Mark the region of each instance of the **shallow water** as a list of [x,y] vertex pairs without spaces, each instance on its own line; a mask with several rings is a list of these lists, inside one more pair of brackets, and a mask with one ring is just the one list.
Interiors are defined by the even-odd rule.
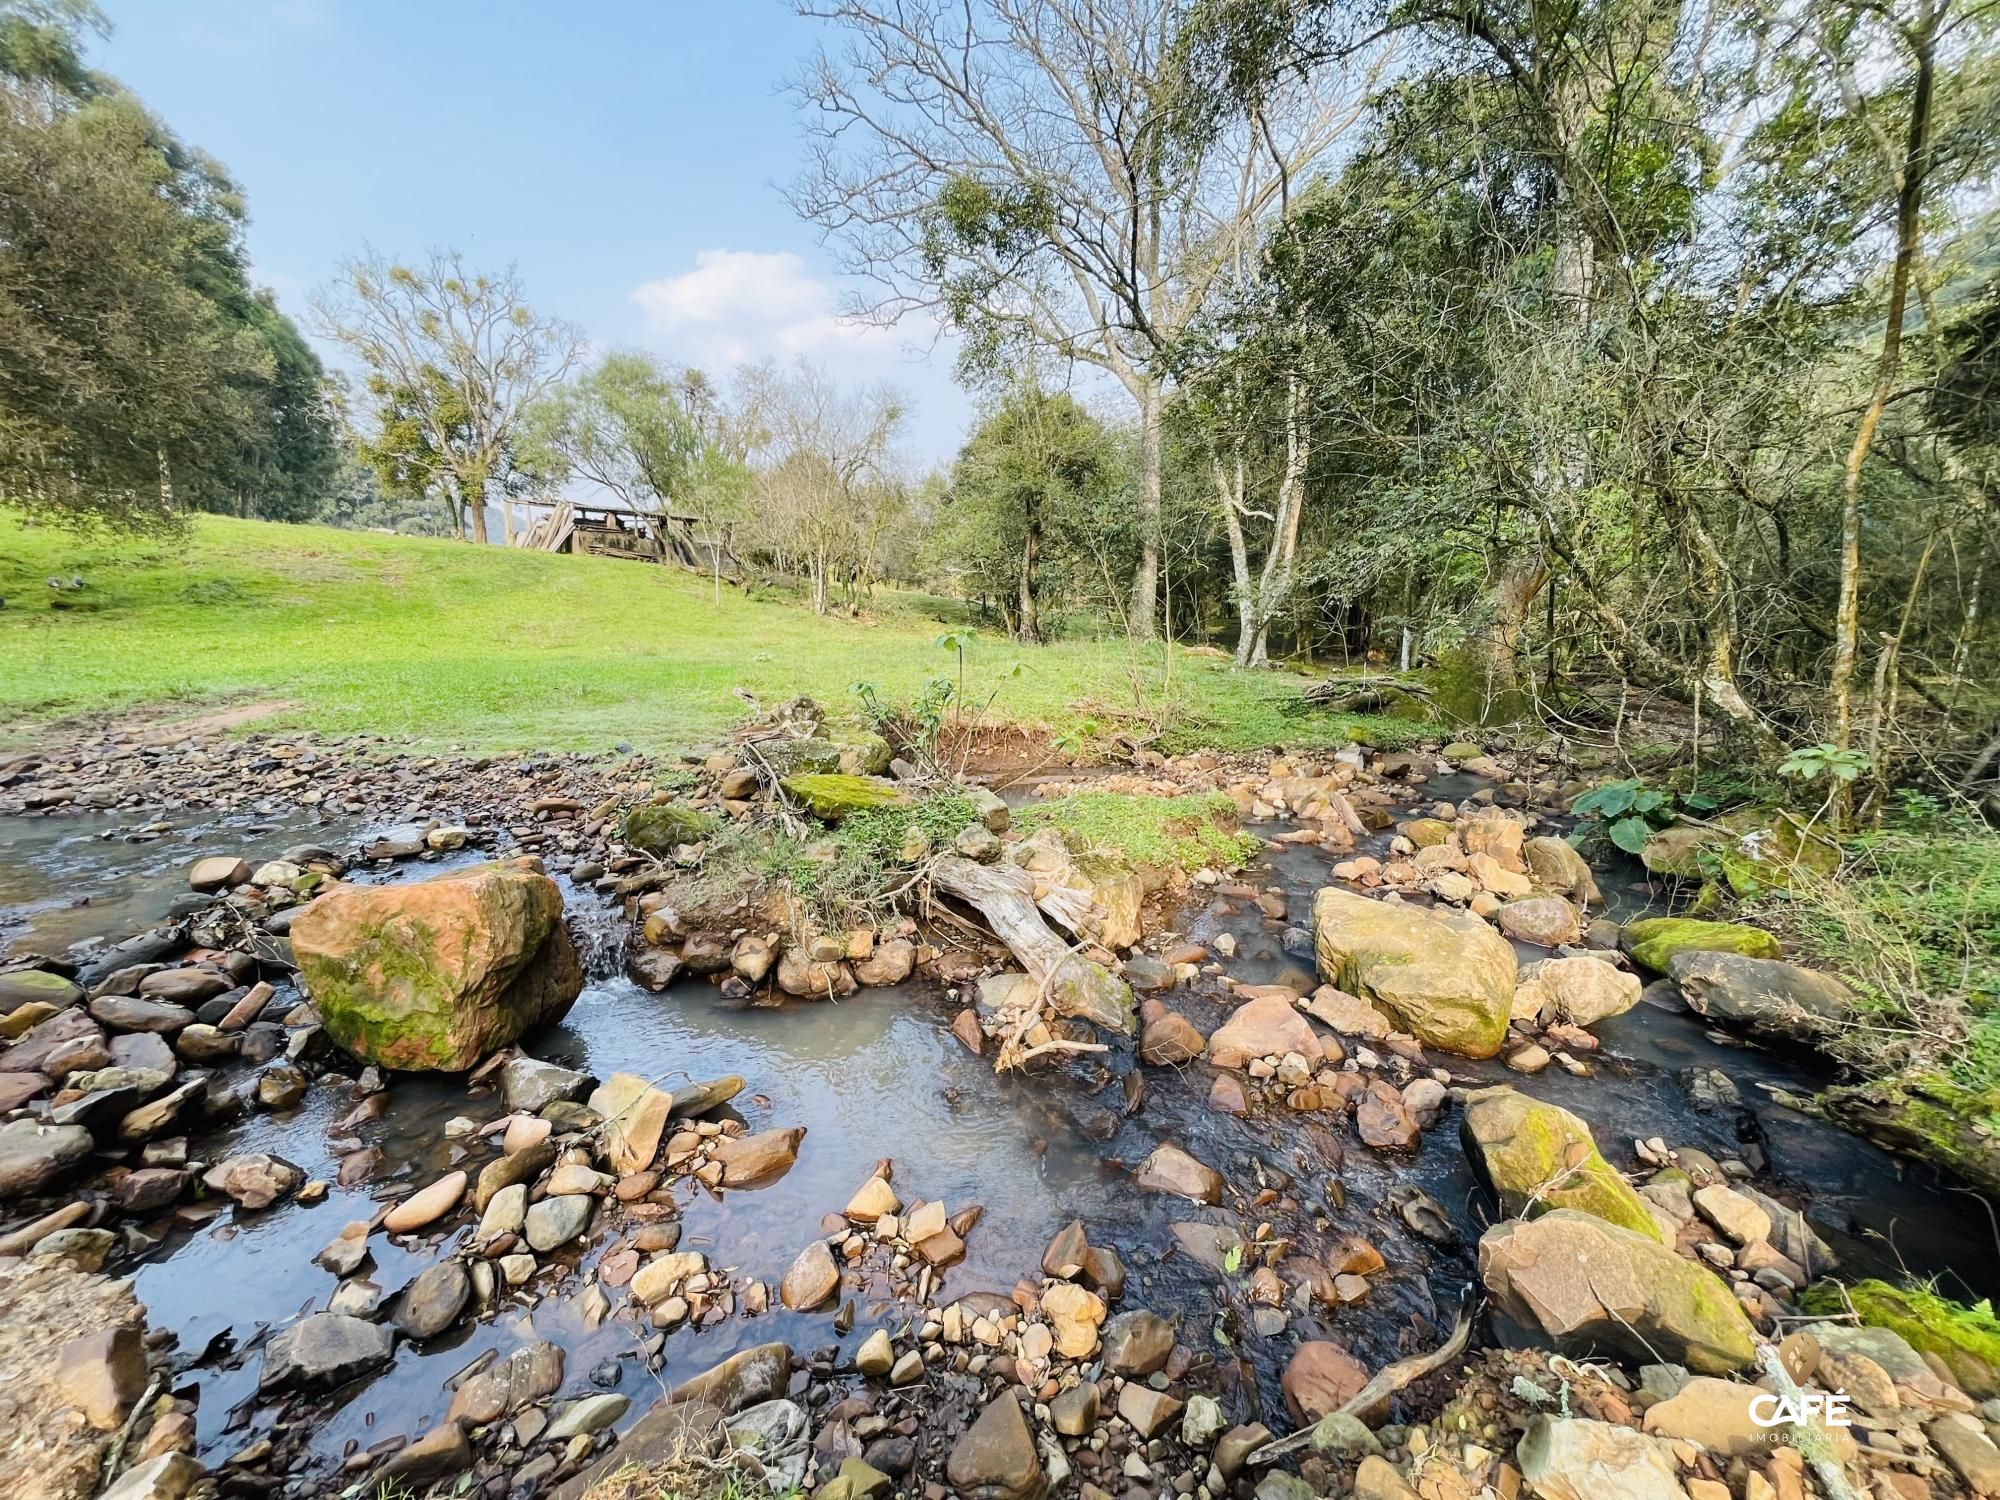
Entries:
[[[734,1008],[699,981],[652,996],[615,973],[595,974],[564,1024],[526,1040],[531,1053],[596,1073],[639,1072],[667,1086],[734,1073],[749,1081],[733,1107],[752,1128],[807,1127],[796,1166],[774,1185],[719,1197],[682,1182],[683,1245],[771,1285],[886,1155],[901,1194],[986,1210],[944,1283],[944,1299],[1034,1279],[1049,1238],[1073,1217],[1124,1257],[1131,1273],[1123,1303],[1180,1316],[1185,1343],[1213,1354],[1230,1415],[1283,1420],[1276,1376],[1300,1337],[1334,1336],[1373,1366],[1433,1344],[1468,1288],[1483,1209],[1449,1117],[1408,1159],[1371,1153],[1336,1115],[1226,1117],[1206,1107],[1211,1070],[1144,1069],[1145,1103],[1127,1118],[1120,1077],[1131,1059],[1082,1059],[1067,1070],[999,1079],[946,1030],[959,1002],[929,983],[865,992],[843,1003]],[[1643,1006],[1598,1028],[1597,1076],[1516,1078],[1498,1065],[1436,1059],[1465,1081],[1510,1080],[1589,1119],[1614,1164],[1630,1164],[1630,1139],[1656,1134],[1727,1158],[1754,1141],[1770,1159],[1763,1187],[1797,1188],[1850,1273],[1940,1273],[1978,1296],[2000,1290],[1988,1221],[1979,1202],[1853,1138],[1767,1099],[1762,1084],[1806,1094],[1824,1080],[1804,1062],[1724,1044],[1695,1017]],[[311,1258],[342,1226],[452,1166],[487,1160],[486,1144],[444,1136],[454,1115],[482,1124],[501,1113],[497,1091],[434,1077],[396,1080],[383,1119],[352,1132],[386,1156],[375,1182],[258,1214],[222,1213],[204,1227],[174,1229],[131,1275],[155,1325],[176,1330],[187,1380],[199,1388],[202,1457],[212,1464],[238,1451],[279,1414],[253,1405],[260,1333],[324,1306],[336,1283]],[[212,848],[265,857],[304,839],[340,845],[359,830],[302,819],[184,827],[156,843],[122,843],[111,818],[0,822],[0,935],[36,949],[124,936],[159,919],[191,857]],[[1200,1218],[1250,1229],[1257,1219],[1134,1192],[1127,1169],[1168,1139],[1222,1171],[1235,1187],[1281,1186],[1308,1207],[1277,1225],[1310,1252],[1345,1231],[1367,1235],[1390,1262],[1365,1303],[1293,1317],[1287,1332],[1261,1340],[1250,1327],[1243,1284],[1166,1253],[1171,1222]],[[498,1312],[420,1348],[401,1344],[393,1368],[312,1407],[313,1451],[324,1459],[431,1426],[449,1405],[444,1382],[483,1352],[546,1337],[567,1348],[566,1392],[589,1391],[592,1367],[615,1359],[636,1421],[656,1387],[640,1356],[652,1329],[629,1319],[622,1291],[600,1329],[582,1328],[573,1278],[532,1307],[503,1298]],[[733,1316],[707,1331],[678,1330],[666,1339],[660,1383],[670,1385],[747,1344],[782,1338],[801,1351],[858,1340],[909,1312],[849,1280],[858,1315],[852,1333],[837,1339],[831,1313]],[[193,1145],[202,1160],[268,1149],[331,1183],[337,1166],[328,1131],[357,1101],[350,1087],[329,1079],[288,1116],[255,1115]],[[1255,984],[1301,966],[1253,906],[1215,898],[1186,912],[1189,937],[1237,936],[1232,976]],[[1243,879],[1282,887],[1301,921],[1331,859],[1310,846],[1277,845]],[[1420,1185],[1446,1209],[1462,1239],[1442,1250],[1407,1233],[1385,1204],[1397,1183]],[[1676,1073],[1692,1065],[1717,1067],[1735,1079],[1750,1109],[1706,1116],[1691,1110]],[[598,969],[616,969],[614,914],[587,893],[568,893]],[[371,1242],[385,1299],[450,1246],[405,1252],[378,1234]],[[1183,990],[1168,998],[1206,1032],[1228,1015],[1221,1001]],[[1615,908],[1644,909],[1633,866],[1604,873]],[[1464,795],[1477,786],[1434,781],[1414,802]]]

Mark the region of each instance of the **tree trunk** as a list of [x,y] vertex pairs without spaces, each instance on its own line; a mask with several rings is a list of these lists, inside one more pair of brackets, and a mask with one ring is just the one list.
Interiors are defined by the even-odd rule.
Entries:
[[1915,52],[1916,74],[1897,204],[1897,241],[1890,285],[1886,325],[1869,402],[1863,413],[1843,471],[1840,580],[1835,622],[1834,656],[1829,685],[1835,745],[1843,749],[1851,747],[1853,731],[1852,687],[1859,641],[1861,493],[1862,473],[1899,367],[1902,327],[1921,224],[1922,199],[1929,148],[1928,139],[1938,15],[1927,2],[1910,37]]
[[1134,577],[1130,631],[1136,639],[1151,640],[1156,633],[1157,597],[1162,499],[1162,395],[1160,379],[1148,372],[1136,376],[1140,408],[1140,465],[1139,488],[1140,554]]
[[1252,668],[1268,665],[1268,633],[1272,622],[1289,597],[1297,539],[1302,516],[1304,479],[1310,460],[1311,438],[1304,419],[1305,385],[1294,371],[1288,377],[1286,416],[1286,462],[1280,484],[1270,544],[1258,590],[1256,621],[1247,663]]
[[469,497],[465,508],[471,522],[472,540],[477,544],[487,544],[488,538],[483,493]]
[[1038,604],[1039,562],[1043,539],[1043,521],[1040,501],[1031,495],[1025,502],[1026,522],[1022,557],[1018,580],[1018,637],[1023,641],[1039,643],[1042,639]]
[[1243,463],[1239,438],[1233,471],[1227,470],[1219,457],[1212,458],[1212,474],[1223,515],[1230,548],[1234,597],[1238,616],[1239,627],[1235,651],[1235,665],[1240,668],[1247,667],[1255,636],[1256,618],[1247,547],[1241,516],[1244,487]]

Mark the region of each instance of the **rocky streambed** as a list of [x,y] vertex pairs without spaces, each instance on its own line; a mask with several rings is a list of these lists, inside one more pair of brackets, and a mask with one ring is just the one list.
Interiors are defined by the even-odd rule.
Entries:
[[[1356,1494],[1615,1494],[1806,1493],[1811,1440],[1745,1447],[1742,1418],[1701,1379],[1753,1365],[1752,1339],[1785,1349],[1791,1380],[1823,1383],[1822,1362],[1876,1400],[1859,1483],[1949,1495],[1985,1455],[1951,1417],[1993,1391],[1798,1299],[1810,1280],[1938,1274],[1967,1299],[2000,1280],[1978,1203],[1788,1105],[1825,1081],[1808,1056],[1759,1048],[1688,1009],[1672,983],[1595,1002],[1616,936],[1584,920],[1644,918],[1655,900],[1638,866],[1538,868],[1507,805],[1537,800],[1500,765],[1355,754],[1330,766],[1191,758],[1095,783],[1133,796],[1232,791],[1257,848],[1244,867],[1152,872],[1129,892],[1059,850],[1029,895],[1079,887],[1099,900],[1079,954],[1138,993],[1131,1036],[1038,1010],[1057,983],[1023,985],[1006,947],[953,926],[897,924],[812,945],[752,921],[704,930],[664,900],[690,844],[634,856],[625,809],[687,805],[696,835],[768,797],[769,750],[666,768],[635,758],[412,759],[378,743],[106,741],[4,768],[6,1003],[2,1386],[16,1403],[7,1493],[89,1495],[109,1461],[128,1495],[422,1492],[617,1494],[620,1473],[700,1492],[722,1427],[769,1487],[869,1493]],[[307,995],[290,937],[328,888],[400,890],[525,855],[550,873],[566,917],[533,941],[538,1004],[566,943],[580,990],[559,1019],[504,1042],[462,1030],[470,1074],[371,1067],[337,1044],[332,986]],[[1392,1011],[1325,983],[1329,888],[1379,911],[1478,926],[1474,949],[1508,972],[1500,1022],[1449,1053],[1391,1024]],[[1030,840],[990,806],[955,857],[992,871]],[[1104,1051],[1052,1049],[996,1075],[995,1051],[1069,1041]],[[1644,1293],[1699,1274],[1677,1310]],[[1419,961],[1460,939],[1420,924]],[[1598,1286],[1614,1272],[1642,1287],[1635,1303]]]

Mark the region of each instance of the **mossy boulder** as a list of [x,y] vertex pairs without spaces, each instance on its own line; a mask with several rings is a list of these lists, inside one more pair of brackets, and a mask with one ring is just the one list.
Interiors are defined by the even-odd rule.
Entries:
[[1631,958],[1644,967],[1665,974],[1675,954],[1696,951],[1733,953],[1755,958],[1778,959],[1783,952],[1777,939],[1767,931],[1746,924],[1677,917],[1645,918],[1626,924],[1621,933],[1621,945]]
[[582,987],[582,971],[562,917],[561,891],[532,858],[476,865],[407,886],[339,886],[308,906],[291,928],[291,943],[305,984],[330,1038],[357,1058],[391,1069],[463,1071],[533,1028],[553,1023],[566,1013]]
[[78,1003],[83,997],[83,989],[63,975],[36,969],[26,969],[0,974],[0,1016],[7,1015],[27,1004],[44,1004],[60,1010]]
[[784,789],[817,816],[828,822],[837,822],[848,814],[866,809],[907,806],[911,800],[907,792],[892,782],[880,778],[834,772],[787,776],[781,783]]
[[1411,820],[1402,826],[1400,832],[1418,849],[1446,844],[1451,838],[1452,826],[1439,819],[1426,817]]
[[1388,1010],[1424,1044],[1477,1059],[1495,1055],[1505,1039],[1517,975],[1517,960],[1510,943],[1484,921],[1470,914],[1371,899],[1333,886],[1318,891],[1313,909],[1314,944],[1320,976],[1330,984]]
[[1687,948],[1671,957],[1667,970],[1692,1010],[1705,1017],[1745,1027],[1756,1033],[1798,1043],[1814,1043],[1839,1033],[1854,1024],[1860,1000],[1848,986],[1833,976],[1774,959],[1747,957],[1738,953]]
[[1698,881],[1718,872],[1739,896],[1789,888],[1804,872],[1826,877],[1839,867],[1840,845],[1784,808],[1756,807],[1739,809],[1707,824],[1678,824],[1650,835],[1640,853],[1641,861],[1650,872],[1681,880]]
[[893,750],[887,739],[878,734],[866,734],[835,742],[838,753],[837,770],[844,773],[866,776],[882,776],[888,772],[893,758]]
[[1945,1298],[1923,1286],[1902,1289],[1872,1278],[1843,1289],[1836,1283],[1820,1282],[1807,1289],[1801,1300],[1802,1311],[1829,1316],[1845,1315],[1851,1305],[1863,1325],[1893,1331],[1920,1354],[1931,1355],[1949,1368],[1957,1385],[1977,1400],[2000,1396],[2000,1323],[1988,1301],[1969,1306]]
[[717,832],[721,824],[713,815],[680,803],[645,803],[629,810],[623,828],[623,841],[631,848],[660,857],[668,856],[678,846],[700,843]]
[[824,737],[794,739],[783,738],[760,741],[756,744],[756,752],[779,778],[797,775],[838,773],[841,769],[841,746]]
[[1832,1119],[1893,1152],[1925,1160],[1953,1172],[1971,1186],[1986,1193],[2000,1193],[2000,1090],[1967,1089],[1938,1074],[1910,1074],[1832,1089],[1821,1095],[1819,1102]]
[[1461,1122],[1461,1138],[1475,1171],[1508,1216],[1535,1215],[1562,1208],[1582,1211],[1658,1242],[1662,1232],[1632,1186],[1603,1158],[1586,1123],[1566,1110],[1528,1097],[1505,1085],[1475,1091],[1467,1096]]
[[1702,1374],[1724,1375],[1752,1364],[1757,1335],[1729,1286],[1698,1262],[1684,1258],[1663,1243],[1575,1209],[1557,1209],[1532,1220],[1514,1219],[1493,1226],[1480,1238],[1478,1273],[1497,1313],[1512,1327],[1570,1357],[1612,1354],[1632,1361],[1676,1363]]

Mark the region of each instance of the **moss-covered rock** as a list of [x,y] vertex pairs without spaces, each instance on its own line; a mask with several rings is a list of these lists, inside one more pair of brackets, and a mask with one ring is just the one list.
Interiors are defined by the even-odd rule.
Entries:
[[782,738],[759,741],[756,745],[756,752],[779,778],[796,775],[829,774],[841,771],[841,747],[829,739],[814,736],[810,738]]
[[1820,1104],[1835,1121],[1895,1152],[1927,1161],[1951,1171],[1972,1186],[1988,1193],[2000,1193],[2000,1091],[1967,1089],[1938,1074],[1913,1074],[1832,1089],[1820,1096]]
[[1486,922],[1469,914],[1376,900],[1330,886],[1316,893],[1313,910],[1315,952],[1321,977],[1337,987],[1386,1008],[1424,1044],[1478,1059],[1497,1053],[1506,1035],[1517,975],[1517,961],[1511,945]]
[[1703,880],[1718,872],[1739,896],[1789,888],[1805,871],[1824,876],[1839,868],[1839,845],[1787,810],[1768,807],[1741,808],[1707,824],[1678,824],[1650,835],[1640,853],[1641,862],[1653,873],[1687,881]]
[[866,809],[907,806],[911,800],[906,792],[894,783],[879,778],[838,773],[786,776],[781,783],[785,791],[797,799],[817,816],[829,822],[837,822],[848,814]]
[[1651,970],[1665,974],[1675,954],[1692,950],[1734,953],[1756,958],[1777,959],[1783,952],[1777,939],[1767,931],[1741,923],[1708,921],[1681,917],[1644,918],[1627,924],[1622,930],[1621,945],[1634,961]]
[[0,974],[0,1015],[10,1014],[19,1007],[30,1004],[43,1004],[59,1010],[78,1003],[83,997],[82,989],[63,975],[36,969],[27,969]]
[[1893,1331],[1919,1353],[1934,1356],[1950,1370],[1959,1387],[1978,1400],[2000,1396],[2000,1323],[1988,1301],[1969,1306],[1948,1299],[1921,1285],[1901,1289],[1874,1278],[1843,1289],[1836,1283],[1820,1282],[1807,1289],[1801,1300],[1802,1311],[1834,1317],[1853,1309],[1864,1325]]
[[629,810],[623,828],[623,840],[629,847],[663,858],[679,846],[703,842],[718,830],[720,823],[713,815],[680,803],[645,803]]
[[1658,1242],[1663,1236],[1639,1195],[1602,1156],[1586,1123],[1563,1109],[1522,1095],[1511,1087],[1499,1086],[1468,1094],[1461,1122],[1461,1138],[1475,1170],[1507,1215],[1533,1216],[1561,1208],[1584,1212]]
[[562,918],[561,891],[532,858],[473,866],[428,881],[388,886],[341,886],[308,905],[291,928],[291,941],[304,983],[332,1040],[361,1060],[400,1070],[462,1071],[536,1026],[554,1023],[566,1012],[582,988],[581,968]]
[[837,768],[842,773],[867,776],[882,776],[888,772],[893,758],[893,750],[887,739],[878,734],[864,734],[835,742],[839,753]]
[[1403,825],[1400,830],[1417,849],[1446,844],[1451,838],[1451,826],[1440,819],[1426,817],[1411,820]]

